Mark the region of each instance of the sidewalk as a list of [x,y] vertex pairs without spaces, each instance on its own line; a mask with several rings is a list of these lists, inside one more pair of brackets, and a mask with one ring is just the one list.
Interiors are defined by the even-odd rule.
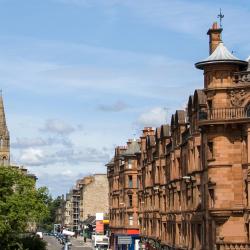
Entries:
[[72,245],[76,247],[81,247],[79,246],[83,247],[87,247],[91,248],[92,247],[92,243],[91,239],[87,239],[85,243],[84,241],[84,237],[80,236],[79,236],[76,238],[72,237],[71,239]]

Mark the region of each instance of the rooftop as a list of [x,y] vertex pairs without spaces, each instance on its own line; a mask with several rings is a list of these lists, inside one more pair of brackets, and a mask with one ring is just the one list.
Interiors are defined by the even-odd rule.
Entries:
[[227,63],[238,64],[243,66],[247,66],[247,62],[243,60],[241,60],[236,57],[224,46],[223,42],[220,42],[219,44],[212,54],[208,57],[202,61],[195,64],[195,66],[199,69],[203,69],[206,65],[218,63]]

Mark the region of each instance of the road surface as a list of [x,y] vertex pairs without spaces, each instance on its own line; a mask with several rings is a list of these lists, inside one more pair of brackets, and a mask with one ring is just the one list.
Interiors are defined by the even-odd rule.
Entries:
[[[84,243],[83,239],[81,238],[77,238],[79,239],[71,239],[72,245],[70,249],[71,250],[91,250],[91,242]],[[47,243],[47,250],[62,250],[64,249],[63,245],[61,245],[55,237],[51,236],[44,236],[44,239]]]

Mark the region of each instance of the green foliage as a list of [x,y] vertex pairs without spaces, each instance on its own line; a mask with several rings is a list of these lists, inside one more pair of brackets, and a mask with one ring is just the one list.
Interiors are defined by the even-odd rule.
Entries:
[[34,236],[30,236],[32,237],[26,237],[21,239],[21,242],[23,249],[34,250],[46,250],[46,245],[47,245],[45,241],[44,241],[38,237]]
[[49,211],[48,216],[43,219],[39,226],[39,228],[43,231],[52,231],[53,229],[53,224],[55,223],[56,215],[56,211],[58,207],[59,207],[61,202],[61,198],[60,196],[53,200],[54,199],[50,196],[48,196],[46,203]]
[[35,180],[30,177],[25,175],[15,168],[9,167],[0,166],[0,249],[11,249],[10,244],[14,244],[19,241],[17,239],[19,234],[25,232],[31,223],[36,223],[40,221],[45,217],[48,216],[48,210],[46,204],[48,198],[47,189],[43,188],[35,189]]

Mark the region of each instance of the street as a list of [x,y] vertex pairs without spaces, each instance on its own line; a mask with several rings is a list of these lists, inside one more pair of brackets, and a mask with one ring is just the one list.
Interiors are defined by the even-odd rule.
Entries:
[[[84,242],[82,237],[78,237],[77,239],[73,238],[71,239],[72,245],[70,249],[71,250],[90,250],[92,249],[91,244],[91,242],[89,241],[85,243]],[[63,248],[64,246],[60,244],[56,238],[52,236],[44,236],[44,240],[46,241],[48,245],[47,246],[47,250],[62,250],[65,248]]]

